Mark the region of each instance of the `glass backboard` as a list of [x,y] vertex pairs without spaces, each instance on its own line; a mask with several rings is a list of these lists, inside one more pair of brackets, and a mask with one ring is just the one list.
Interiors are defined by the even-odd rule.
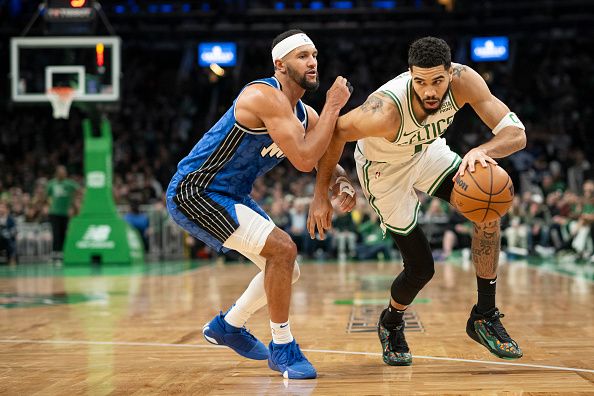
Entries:
[[70,87],[74,89],[74,102],[111,102],[118,101],[120,96],[120,52],[121,42],[119,37],[34,37],[12,38],[11,43],[10,65],[11,69],[11,97],[14,102],[49,102],[48,90],[55,87]]

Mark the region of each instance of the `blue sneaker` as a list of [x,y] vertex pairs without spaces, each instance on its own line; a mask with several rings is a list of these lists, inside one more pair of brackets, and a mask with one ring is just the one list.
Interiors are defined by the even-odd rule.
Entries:
[[282,373],[284,378],[291,379],[311,379],[316,378],[317,372],[313,366],[302,353],[299,346],[294,339],[291,343],[285,344],[274,344],[271,340],[269,347],[270,356],[268,359],[268,364],[271,369]]
[[204,325],[202,330],[205,338],[208,342],[218,345],[224,345],[229,347],[242,356],[250,359],[259,360],[264,360],[268,359],[268,348],[254,336],[244,327],[240,328],[235,327],[229,324],[224,321],[224,314],[221,312],[208,323]]

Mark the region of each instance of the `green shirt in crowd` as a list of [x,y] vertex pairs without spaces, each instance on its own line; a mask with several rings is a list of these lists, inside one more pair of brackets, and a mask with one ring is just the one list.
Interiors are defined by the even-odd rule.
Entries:
[[73,201],[76,192],[79,186],[76,182],[70,179],[65,179],[61,180],[55,179],[50,179],[46,187],[46,193],[49,198],[50,202],[49,214],[63,216],[68,216],[70,207]]

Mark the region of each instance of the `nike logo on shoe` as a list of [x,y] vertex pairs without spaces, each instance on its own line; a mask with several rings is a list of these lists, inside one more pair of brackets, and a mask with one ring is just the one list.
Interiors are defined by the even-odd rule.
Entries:
[[287,324],[281,325],[280,324],[280,328],[284,328],[288,326],[288,322]]
[[495,284],[497,280],[496,279],[489,282],[491,284]]

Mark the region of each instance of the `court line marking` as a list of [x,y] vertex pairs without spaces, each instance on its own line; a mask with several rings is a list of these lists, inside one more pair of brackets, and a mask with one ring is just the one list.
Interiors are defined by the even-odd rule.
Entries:
[[[212,348],[219,349],[226,348],[225,346],[211,345],[179,344],[142,342],[106,341],[57,340],[38,340],[16,339],[0,339],[0,343],[20,343],[43,344],[89,345],[135,346],[162,347],[199,348]],[[545,369],[577,372],[594,373],[594,369],[587,369],[566,367],[543,365],[523,363],[488,361],[468,359],[441,357],[418,355],[413,355],[413,358],[431,360],[452,361],[468,363],[475,363],[491,365],[513,366]],[[327,353],[352,355],[381,356],[381,353],[347,351],[316,349],[302,349],[302,351],[314,353]]]

